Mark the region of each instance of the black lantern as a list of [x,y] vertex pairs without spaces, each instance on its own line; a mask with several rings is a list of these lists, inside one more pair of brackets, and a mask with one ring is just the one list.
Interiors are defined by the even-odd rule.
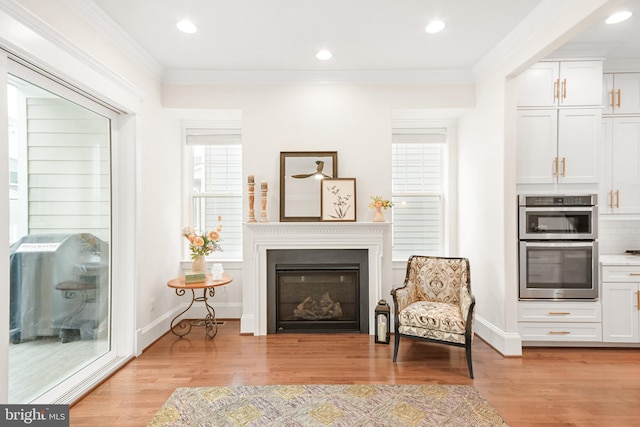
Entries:
[[390,344],[390,307],[388,303],[382,298],[378,303],[378,304],[375,310],[375,343]]

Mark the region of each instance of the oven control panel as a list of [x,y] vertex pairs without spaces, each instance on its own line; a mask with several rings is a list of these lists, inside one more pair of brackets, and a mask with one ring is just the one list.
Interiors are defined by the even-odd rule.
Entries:
[[597,199],[597,195],[592,195],[520,195],[520,205],[530,207],[547,207],[578,206],[596,206]]

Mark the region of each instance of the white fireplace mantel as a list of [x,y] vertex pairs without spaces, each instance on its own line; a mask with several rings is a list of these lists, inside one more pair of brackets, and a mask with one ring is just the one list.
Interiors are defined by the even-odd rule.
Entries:
[[[369,281],[369,308],[373,309],[382,296],[383,280],[390,280],[391,261],[390,240],[391,223],[385,222],[276,222],[272,223],[245,223],[243,278],[243,312],[241,320],[241,334],[267,335],[267,251],[276,249],[368,249]],[[369,330],[372,335],[374,331],[373,316],[369,316]]]

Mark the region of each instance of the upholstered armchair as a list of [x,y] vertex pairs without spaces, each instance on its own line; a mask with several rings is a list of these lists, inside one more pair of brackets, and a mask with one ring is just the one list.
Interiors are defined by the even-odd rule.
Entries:
[[408,261],[406,276],[403,286],[392,290],[392,294],[395,308],[395,343],[393,361],[396,362],[400,340],[403,337],[456,346],[465,347],[469,376],[473,378],[471,346],[473,338],[473,327],[475,299],[471,293],[469,261],[465,258],[454,258],[423,256],[411,256]]

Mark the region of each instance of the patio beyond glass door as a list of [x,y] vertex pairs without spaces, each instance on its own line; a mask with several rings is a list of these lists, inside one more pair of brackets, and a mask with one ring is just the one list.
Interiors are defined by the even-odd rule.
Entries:
[[44,88],[9,74],[8,94],[10,183],[10,310],[9,403],[30,403],[110,350],[111,283],[110,279],[111,205],[111,119],[56,94],[55,85]]

